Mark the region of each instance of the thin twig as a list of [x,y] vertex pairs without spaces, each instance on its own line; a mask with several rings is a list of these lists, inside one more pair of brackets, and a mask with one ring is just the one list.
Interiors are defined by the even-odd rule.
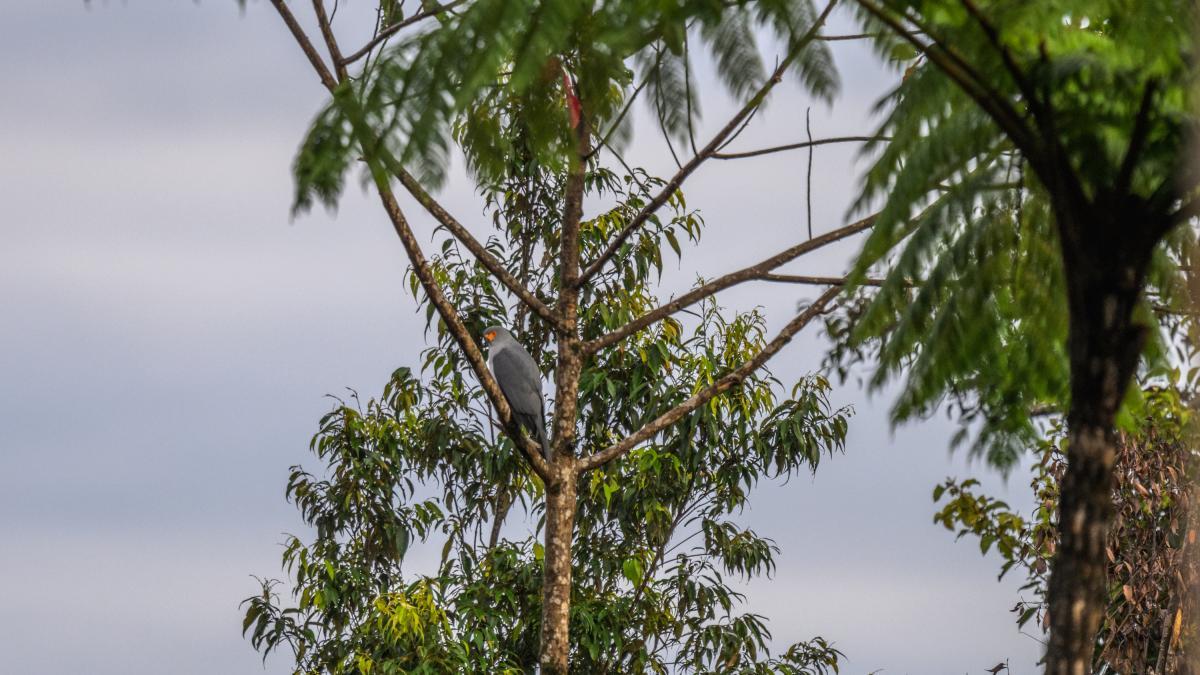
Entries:
[[808,146],[808,155],[806,179],[807,230],[809,239],[813,237],[812,220],[812,192],[811,188],[812,184],[813,148],[814,148],[811,130],[811,107],[806,107],[806,131]]
[[467,0],[456,0],[451,2],[424,10],[392,25],[381,31],[365,45],[355,52],[343,58],[341,62],[343,66],[348,65],[360,59],[370,53],[374,48],[394,35],[401,30],[418,22],[454,8],[464,3]]

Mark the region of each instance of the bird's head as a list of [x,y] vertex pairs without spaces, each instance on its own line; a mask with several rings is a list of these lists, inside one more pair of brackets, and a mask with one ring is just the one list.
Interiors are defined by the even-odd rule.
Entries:
[[483,337],[485,342],[490,345],[498,339],[512,338],[511,334],[504,328],[500,326],[492,326],[485,329],[483,333]]

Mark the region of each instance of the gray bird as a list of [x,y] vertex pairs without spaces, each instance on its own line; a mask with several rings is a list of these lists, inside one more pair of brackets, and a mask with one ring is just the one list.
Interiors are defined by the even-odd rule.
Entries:
[[484,330],[484,338],[489,345],[489,366],[519,425],[527,430],[530,437],[542,446],[544,458],[550,460],[550,449],[545,427],[545,406],[542,391],[542,375],[535,361],[522,345],[504,327],[492,326]]

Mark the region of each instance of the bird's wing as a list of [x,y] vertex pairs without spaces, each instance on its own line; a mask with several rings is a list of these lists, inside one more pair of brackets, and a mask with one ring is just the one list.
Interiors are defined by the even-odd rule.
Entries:
[[544,406],[541,390],[541,376],[531,358],[525,353],[517,351],[521,348],[510,346],[496,351],[492,357],[492,371],[513,412],[525,415],[541,417]]

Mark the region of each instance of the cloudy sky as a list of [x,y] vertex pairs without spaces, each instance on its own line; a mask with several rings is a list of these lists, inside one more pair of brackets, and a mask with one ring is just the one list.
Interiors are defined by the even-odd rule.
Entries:
[[[267,2],[253,2],[241,13],[233,0],[6,0],[0,6],[0,315],[0,634],[5,672],[123,674],[264,673],[259,656],[240,637],[239,601],[256,590],[252,575],[278,575],[281,532],[300,530],[300,520],[282,496],[288,466],[308,460],[306,445],[332,394],[351,387],[373,395],[396,366],[414,364],[423,326],[403,285],[404,253],[375,201],[351,187],[339,211],[289,220],[289,165],[300,136],[322,100],[322,90]],[[1007,481],[947,450],[953,425],[943,417],[892,431],[887,422],[888,391],[870,397],[852,383],[836,391],[836,402],[856,407],[847,453],[824,463],[818,474],[760,490],[745,520],[782,547],[777,575],[749,584],[749,610],[769,616],[779,646],[820,633],[848,654],[848,673],[977,673],[1008,657],[1015,673],[1032,672],[1041,645],[1017,632],[1009,610],[1017,599],[1016,579],[996,583],[997,561],[931,524],[930,489],[948,475],[978,475],[992,492],[1026,508],[1029,496],[1020,472]],[[803,237],[803,154],[707,165],[688,185],[689,203],[702,209],[709,228],[699,249],[664,281],[669,291],[702,271],[710,276],[742,266]],[[814,105],[795,87],[782,92],[737,144],[744,149],[803,138],[803,113],[812,104],[815,137],[869,132],[869,106],[896,78],[854,43],[836,43],[844,93],[833,107]],[[843,223],[863,165],[849,146],[819,148],[813,180],[814,228],[821,232]],[[786,322],[799,297],[796,287],[758,286],[724,296],[729,307],[762,306],[776,328]],[[826,346],[814,333],[792,343],[775,368],[785,380],[815,368]],[[369,27],[370,1],[344,0],[337,24],[347,43],[357,43]],[[441,195],[464,221],[483,223],[470,185],[460,176]],[[636,163],[666,173],[671,162],[643,127],[629,156]],[[790,271],[839,273],[855,250],[853,243],[797,264]],[[709,127],[719,125],[730,104],[717,97],[703,110]],[[414,222],[427,241],[431,223],[410,207]],[[265,672],[286,673],[288,663],[272,657]],[[853,27],[841,16],[831,32]]]

